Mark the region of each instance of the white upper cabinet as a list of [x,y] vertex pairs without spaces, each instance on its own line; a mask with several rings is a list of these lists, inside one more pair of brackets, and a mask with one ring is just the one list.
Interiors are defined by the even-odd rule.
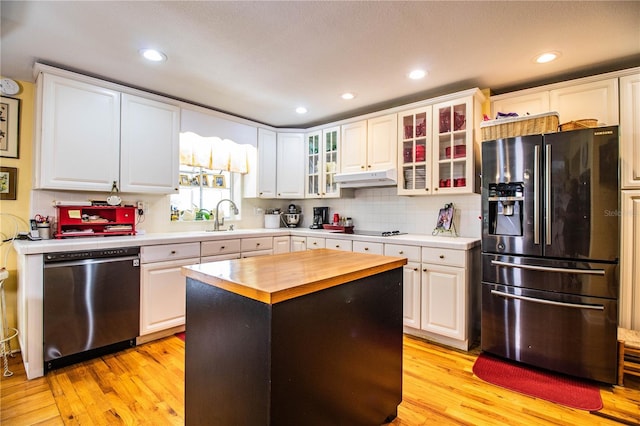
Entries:
[[270,130],[259,128],[258,131],[258,180],[257,185],[259,198],[276,198],[276,173],[277,151],[276,132]]
[[432,156],[433,160],[431,181],[433,194],[465,193],[480,192],[480,180],[478,175],[480,168],[479,151],[480,137],[481,105],[485,98],[481,91],[473,89],[460,97],[433,105],[433,119]]
[[54,75],[40,74],[38,81],[39,130],[36,136],[39,141],[36,145],[35,188],[110,191],[114,182],[119,182],[120,142],[120,92]]
[[122,94],[121,123],[120,176],[120,190],[126,192],[151,193],[170,193],[178,190],[179,164],[176,160],[179,156],[180,109],[176,106],[132,95]]
[[515,112],[520,116],[540,114],[549,112],[549,91],[545,90],[532,93],[528,93],[510,97],[510,96],[499,97],[494,101],[492,103],[492,115],[491,119],[495,119],[498,112],[506,113]]
[[397,167],[397,114],[390,114],[383,116],[367,120],[367,170],[379,170],[392,169]]
[[492,118],[495,118],[498,112],[508,113],[514,112],[521,116],[543,113],[554,111],[559,113],[560,123],[583,119],[597,119],[599,125],[617,125],[619,121],[618,104],[618,78],[590,77],[582,79],[573,80],[556,84],[518,91],[496,96],[491,98],[491,104]]
[[306,178],[305,194],[306,198],[336,198],[340,196],[340,186],[335,180],[335,175],[340,169],[340,127],[337,126],[305,134],[307,157],[305,166]]
[[623,189],[636,189],[640,188],[640,72],[620,78],[620,139],[621,171],[621,185]]
[[35,160],[35,188],[95,191],[110,191],[114,183],[124,192],[154,193],[172,193],[178,190],[179,134],[179,122],[180,112],[177,106],[151,99],[124,93],[113,84],[94,79],[65,72],[70,77],[42,72],[38,76],[38,106]]
[[562,88],[555,89],[550,91],[550,111],[557,111],[560,116],[560,123],[583,119],[597,119],[599,125],[616,125],[619,123],[618,100],[618,78],[612,78],[605,80],[573,85]]
[[341,126],[342,137],[341,144],[341,172],[345,173],[350,172],[366,171],[367,155],[367,122],[365,120],[347,124]]
[[398,195],[423,195],[432,193],[432,172],[433,168],[432,147],[432,109],[430,105],[420,108],[398,113]]
[[345,173],[352,172],[380,170],[393,169],[397,167],[397,114],[391,114],[383,116],[342,125],[341,154],[341,172]]
[[276,198],[295,199],[304,198],[305,194],[305,168],[304,163],[305,153],[304,134],[300,133],[277,133],[277,144],[276,179],[277,193]]

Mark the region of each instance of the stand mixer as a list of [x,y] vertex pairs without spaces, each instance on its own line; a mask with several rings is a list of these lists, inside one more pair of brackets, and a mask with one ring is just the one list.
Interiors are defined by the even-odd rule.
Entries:
[[298,226],[301,220],[301,209],[298,209],[294,204],[290,204],[286,212],[282,213],[281,217],[284,225],[289,228],[293,228]]

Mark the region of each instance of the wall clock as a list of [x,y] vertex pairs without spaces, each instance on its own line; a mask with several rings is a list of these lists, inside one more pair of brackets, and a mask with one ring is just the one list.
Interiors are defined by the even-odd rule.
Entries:
[[20,90],[20,87],[17,82],[11,79],[7,78],[4,78],[0,80],[0,92],[5,95],[13,95],[17,94]]

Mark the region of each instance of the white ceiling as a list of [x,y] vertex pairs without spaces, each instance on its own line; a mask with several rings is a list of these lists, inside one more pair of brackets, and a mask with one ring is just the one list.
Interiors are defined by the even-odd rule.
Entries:
[[[490,88],[495,92],[572,77],[640,65],[640,1],[602,2],[580,1],[561,2],[463,1],[364,2],[348,1],[264,2],[162,1],[2,1],[0,5],[1,24],[0,71],[3,76],[33,82],[33,63],[39,61],[185,100],[278,127],[304,127],[471,87]],[[156,47],[168,56],[167,63],[149,64],[138,57],[139,48]],[[533,63],[534,56],[549,49],[562,52],[560,59],[545,66]],[[422,81],[410,81],[405,75],[415,67],[424,67],[430,74]],[[358,95],[352,102],[339,99],[343,91],[353,91]],[[294,110],[300,104],[308,108],[307,115],[297,115]]]

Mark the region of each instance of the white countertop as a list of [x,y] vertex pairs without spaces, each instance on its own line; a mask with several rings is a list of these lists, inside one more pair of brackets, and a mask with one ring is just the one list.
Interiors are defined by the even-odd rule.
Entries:
[[19,255],[29,255],[67,251],[92,250],[111,248],[144,246],[164,244],[195,242],[265,236],[298,236],[327,238],[364,241],[393,244],[411,245],[464,250],[472,248],[480,244],[480,238],[440,236],[435,236],[423,234],[407,234],[388,237],[346,234],[323,230],[316,230],[304,228],[283,228],[273,229],[260,228],[256,229],[243,229],[228,231],[209,232],[205,231],[165,233],[154,233],[132,236],[81,237],[62,239],[54,239],[34,241],[26,240],[17,240],[12,244]]

